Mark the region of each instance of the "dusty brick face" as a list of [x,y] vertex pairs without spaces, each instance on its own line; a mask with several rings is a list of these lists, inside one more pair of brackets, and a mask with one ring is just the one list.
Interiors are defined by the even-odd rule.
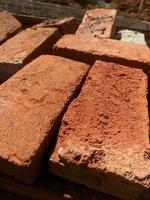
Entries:
[[21,27],[22,26],[20,22],[8,12],[6,11],[2,11],[4,12],[0,12],[0,44],[1,44],[9,38],[15,35]]
[[1,85],[0,90],[0,133],[1,137],[0,144],[0,172],[10,175],[24,182],[29,183],[33,182],[39,174],[43,164],[42,160],[47,148],[50,144],[51,138],[55,134],[55,130],[66,108],[78,90],[89,68],[86,64],[59,57],[43,55],[26,66],[10,79]]
[[146,71],[150,70],[149,69],[150,63],[150,51],[149,47],[142,45],[128,43],[110,39],[106,39],[92,38],[93,37],[78,35],[67,35],[62,37],[56,44],[54,48],[54,53],[61,56],[66,57],[83,62],[87,63],[92,64],[98,59],[106,61],[116,62],[117,63],[138,68],[142,68]]
[[35,27],[24,30],[0,46],[0,74],[2,74],[2,83],[14,74],[20,69],[35,58],[42,54],[46,53],[51,52],[53,44],[61,37],[61,33],[59,32],[57,28],[48,28]]
[[76,33],[78,34],[82,34],[86,36],[87,35],[98,38],[112,38],[112,37],[114,33],[115,23],[117,11],[113,9],[94,9],[86,11],[85,15],[81,24],[78,29]]
[[49,161],[49,171],[61,177],[67,178],[72,181],[79,183],[91,188],[113,195],[122,199],[131,199],[129,200],[143,199],[147,200],[150,199],[150,158],[149,129],[149,124],[147,102],[147,77],[142,70],[130,68],[112,63],[97,61],[96,63],[90,71],[87,79],[78,98],[73,101],[69,107],[63,118],[56,147]]
[[47,175],[46,177],[40,178],[37,182],[30,186],[28,186],[12,179],[9,177],[5,175],[1,175],[0,178],[0,187],[4,190],[12,192],[24,196],[26,200],[29,198],[37,200],[69,200],[67,199],[74,200],[101,200],[99,199],[106,200],[118,200],[117,198],[104,194],[98,192],[81,186],[63,179],[56,177]]

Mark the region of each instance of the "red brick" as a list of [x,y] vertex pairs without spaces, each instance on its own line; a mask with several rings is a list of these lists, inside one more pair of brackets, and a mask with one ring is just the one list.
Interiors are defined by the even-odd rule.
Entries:
[[21,27],[22,26],[20,22],[8,12],[6,11],[2,11],[4,12],[0,12],[0,44],[1,44],[9,38],[15,35]]
[[39,25],[39,26],[44,27],[54,27],[59,28],[59,29],[62,33],[63,35],[68,34],[74,34],[76,31],[78,27],[78,25],[75,18],[73,17],[67,17],[69,18],[65,18],[60,20],[61,19],[50,20],[46,20]]
[[94,38],[86,36],[87,37],[80,35],[66,35],[61,38],[56,44],[54,48],[54,53],[61,56],[66,57],[83,62],[90,64],[93,64],[95,60],[100,59],[106,61],[116,62],[117,63],[138,68],[144,68],[144,70],[148,71],[150,64],[150,51],[149,47],[145,46],[146,45],[133,44],[110,39],[102,39]]
[[147,102],[147,77],[141,69],[134,69],[112,63],[109,63],[98,61],[91,70],[84,86],[79,96],[69,107],[63,118],[56,147],[49,161],[49,171],[55,174],[99,191],[113,195],[122,199],[131,200],[143,199],[148,200],[150,199],[150,155],[149,132],[149,124]]
[[83,35],[87,35],[98,38],[112,38],[114,33],[115,23],[117,11],[113,9],[94,9],[86,11],[85,15],[81,24],[78,29],[76,33],[78,34],[78,33]]
[[29,198],[37,200],[69,200],[67,199],[74,200],[101,200],[99,199],[106,200],[117,200],[117,199],[108,195],[100,193],[99,192],[88,189],[81,186],[59,178],[53,176],[49,176],[42,178],[37,182],[30,186],[25,185],[6,176],[2,175],[0,177],[0,187],[7,191],[7,190],[14,193],[22,195],[26,197],[26,199]]
[[47,149],[55,132],[61,118],[66,108],[80,87],[84,79],[89,68],[86,64],[59,57],[43,55],[26,66],[10,79],[1,85],[0,90],[0,131],[1,135],[0,146],[0,172],[10,175],[24,182],[29,183],[33,182],[40,173],[43,163],[43,155]]
[[24,66],[35,58],[42,54],[50,52],[52,49],[53,44],[61,37],[61,35],[57,28],[41,28],[39,28],[35,27],[27,29],[25,31],[21,32],[0,46],[0,74],[2,74],[2,79],[3,83],[6,80]]

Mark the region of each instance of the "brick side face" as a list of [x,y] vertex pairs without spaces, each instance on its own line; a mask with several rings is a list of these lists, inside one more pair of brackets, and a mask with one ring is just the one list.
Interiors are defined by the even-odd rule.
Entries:
[[[108,200],[118,200],[117,198],[92,190],[89,189],[68,181],[51,175],[51,176],[47,175],[47,177],[40,178],[40,180],[36,181],[37,182],[32,185],[28,186],[17,181],[5,175],[0,174],[0,185],[2,189],[22,195],[25,197],[25,200],[29,200],[28,198],[39,200],[69,200],[67,199],[74,200],[101,200],[99,199]],[[13,199],[13,200],[16,200],[16,198]],[[0,192],[0,196],[1,198],[1,194]],[[12,200],[12,199],[11,197],[10,200]]]
[[93,38],[86,36],[86,37],[82,35],[67,35],[63,37],[56,43],[54,50],[54,53],[61,56],[70,58],[76,60],[77,60],[91,64],[92,64],[98,59],[106,61],[116,62],[117,63],[129,66],[132,66],[136,68],[142,68],[146,71],[150,70],[149,69],[150,63],[150,51],[149,47],[142,45],[128,43],[110,39],[103,39]]

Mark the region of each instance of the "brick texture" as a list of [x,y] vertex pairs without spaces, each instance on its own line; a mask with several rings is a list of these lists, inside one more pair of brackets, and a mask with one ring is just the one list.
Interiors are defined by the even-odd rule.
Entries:
[[26,183],[32,183],[40,173],[43,163],[43,155],[46,151],[48,146],[50,147],[50,143],[62,116],[70,102],[78,90],[79,90],[89,68],[86,64],[59,57],[43,55],[26,66],[10,79],[1,85],[0,90],[0,133],[1,137],[0,144],[0,172],[10,175]]
[[4,12],[0,12],[0,44],[1,44],[7,40],[9,38],[15,35],[21,27],[22,26],[20,22],[8,12],[6,11],[2,11]]
[[112,63],[109,63],[98,61],[90,71],[87,80],[78,98],[74,100],[69,107],[63,118],[56,147],[49,161],[49,171],[61,177],[67,178],[72,181],[79,183],[102,192],[107,193],[122,199],[131,200],[143,199],[148,200],[150,199],[150,181],[149,177],[150,171],[150,155],[149,132],[149,124],[147,102],[147,77],[142,70],[130,68]]
[[58,55],[87,63],[92,64],[96,61],[94,60],[100,59],[104,61],[108,61],[115,62],[121,64],[138,68],[142,68],[146,71],[150,70],[149,69],[150,63],[150,51],[149,47],[142,45],[128,43],[110,39],[102,39],[94,38],[82,35],[66,35],[61,38],[56,44],[54,48],[54,52],[57,56]]
[[87,35],[98,38],[112,38],[114,33],[115,27],[115,23],[117,11],[113,9],[94,9],[86,11],[85,15],[81,24],[78,29],[76,33],[78,34]]
[[61,35],[57,28],[42,28],[34,27],[25,30],[21,32],[0,46],[0,74],[2,74],[2,82],[6,81],[6,80],[14,74],[20,69],[35,58],[42,54],[46,53],[51,52],[53,44],[61,37]]

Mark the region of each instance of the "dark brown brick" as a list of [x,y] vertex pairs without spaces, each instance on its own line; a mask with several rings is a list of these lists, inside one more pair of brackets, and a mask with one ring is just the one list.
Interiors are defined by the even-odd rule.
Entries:
[[25,197],[24,197],[21,195],[14,194],[14,193],[2,190],[0,190],[0,199],[5,200],[32,200],[30,199],[29,199]]
[[73,17],[68,17],[70,18],[66,18],[59,20],[61,19],[54,19],[56,20],[50,19],[51,20],[46,20],[37,26],[44,27],[54,27],[58,28],[63,35],[68,34],[74,34],[76,31],[78,27],[78,25],[75,18]]
[[[0,188],[2,188],[7,191],[14,192],[14,193],[22,195],[27,199],[29,198],[37,200],[87,200],[117,200],[117,198],[91,190],[63,179],[48,175],[42,178],[32,185],[28,186],[19,182],[14,180],[7,176],[1,175],[0,178]],[[14,198],[14,200],[18,199]]]

